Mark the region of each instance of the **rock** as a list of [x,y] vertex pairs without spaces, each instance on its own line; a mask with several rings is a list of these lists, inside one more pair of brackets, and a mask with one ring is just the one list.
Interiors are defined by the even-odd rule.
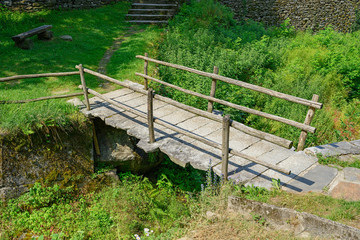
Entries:
[[206,213],[206,217],[207,219],[212,221],[218,219],[219,216],[217,216],[219,215],[210,211],[207,211]]
[[39,34],[38,35],[38,39],[41,40],[51,40],[53,37],[53,32],[51,31],[47,31],[43,32]]
[[61,38],[60,39],[64,40],[65,41],[73,41],[73,40],[72,36],[68,35],[63,35],[59,37]]
[[105,172],[105,176],[106,176],[110,179],[112,183],[119,183],[120,181],[119,176],[117,174],[117,170],[115,169],[112,170],[107,172]]
[[33,43],[32,39],[25,39],[24,41],[18,42],[15,43],[16,46],[22,49],[27,50],[31,49],[33,47]]

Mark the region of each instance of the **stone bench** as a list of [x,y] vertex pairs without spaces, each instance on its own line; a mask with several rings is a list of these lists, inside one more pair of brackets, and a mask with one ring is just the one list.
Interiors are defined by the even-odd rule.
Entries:
[[23,49],[31,49],[33,45],[33,43],[31,39],[27,39],[35,35],[38,35],[38,39],[43,40],[49,40],[53,38],[53,33],[48,29],[52,29],[52,25],[44,25],[30,30],[26,32],[21,33],[12,37],[12,39],[15,43],[16,46]]

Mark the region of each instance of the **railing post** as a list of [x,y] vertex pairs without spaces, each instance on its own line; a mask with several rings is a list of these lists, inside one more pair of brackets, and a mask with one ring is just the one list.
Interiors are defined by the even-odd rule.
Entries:
[[[148,62],[149,61],[145,60],[144,65],[144,75],[147,75],[148,73]],[[144,89],[147,90],[148,90],[148,79],[146,78],[144,78]],[[145,57],[148,57],[148,53],[145,53]]]
[[[210,95],[211,97],[215,97],[216,87],[217,80],[216,79],[212,79],[212,82]],[[208,103],[208,112],[212,113],[213,109],[213,102],[209,100]],[[219,70],[219,68],[215,66],[214,67],[213,72],[214,74],[218,74]]]
[[88,93],[85,81],[84,74],[84,69],[82,64],[79,65],[79,70],[80,76],[83,92],[84,92],[85,104],[88,111],[90,110],[90,105],[88,95]]
[[150,143],[154,143],[155,141],[154,126],[153,109],[153,99],[154,93],[152,88],[151,88],[149,89],[148,90],[148,112],[147,116],[148,118],[149,136],[149,141]]
[[[305,131],[301,131],[300,138],[299,136],[299,141],[297,149],[297,151],[302,151],[304,148],[305,143],[307,136],[307,132]],[[304,124],[309,125],[310,125],[315,113],[316,108],[311,107],[310,106],[306,116],[304,123]],[[312,101],[316,102],[319,100],[319,96],[315,94],[314,94],[312,98]]]
[[229,149],[229,145],[230,127],[230,115],[227,115],[223,117],[222,139],[222,174],[225,181],[229,180],[228,179],[228,163]]

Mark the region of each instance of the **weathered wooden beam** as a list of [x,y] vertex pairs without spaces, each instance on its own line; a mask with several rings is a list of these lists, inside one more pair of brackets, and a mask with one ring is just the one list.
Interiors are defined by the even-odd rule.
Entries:
[[159,64],[190,72],[203,76],[229,83],[238,86],[242,87],[259,92],[272,96],[292,102],[300,104],[318,109],[322,109],[322,103],[316,102],[301,98],[286,94],[262,87],[237,80],[215,74],[202,71],[179,65],[165,62],[150,58],[139,55],[135,57],[145,60]]
[[[148,73],[148,62],[146,59],[144,62],[144,75],[147,75]],[[144,89],[147,90],[148,90],[148,79],[146,78],[144,78]],[[149,56],[147,55],[149,54],[145,53],[145,57]]]
[[228,179],[228,170],[229,152],[229,148],[230,128],[230,117],[231,116],[227,115],[223,117],[222,132],[222,174],[225,181],[229,180]]
[[[306,141],[307,135],[308,134],[306,131],[302,131],[299,138],[299,142],[298,144],[297,151],[301,151],[305,148],[304,147]],[[310,107],[308,111],[305,119],[304,124],[309,125],[310,125],[315,113],[316,108]],[[314,94],[312,98],[312,101],[316,102],[319,100],[319,96],[315,94]]]
[[86,84],[84,76],[84,69],[81,63],[79,66],[79,71],[82,87],[85,100],[86,107],[88,111],[91,109],[90,106],[88,95]]
[[162,84],[169,87],[173,88],[177,90],[191,95],[222,104],[223,105],[231,107],[235,109],[259,116],[276,121],[287,124],[308,132],[315,133],[316,129],[314,127],[278,116],[271,114],[263,112],[246,107],[239,105],[223,100],[219,99],[199,93],[190,90],[184,89],[175,85],[166,82],[149,76],[144,75],[140,73],[134,73],[137,75],[151,80]]
[[[216,89],[216,85],[217,81],[216,79],[212,79],[212,83],[211,88],[210,97],[215,97]],[[208,101],[208,112],[212,113],[213,111],[213,102],[209,100]],[[219,70],[219,68],[215,66],[214,67],[213,73],[216,74],[218,74]]]
[[51,96],[41,97],[33,99],[22,100],[6,101],[0,101],[0,104],[19,104],[33,102],[41,101],[46,100],[54,99],[65,98],[77,96],[83,95],[83,93],[71,93],[73,94],[59,95]]
[[150,143],[154,143],[155,141],[154,122],[153,111],[153,97],[154,93],[152,88],[151,88],[149,89],[148,90],[148,100],[147,117],[148,121],[149,135],[149,141]]
[[0,78],[0,82],[4,82],[9,81],[23,79],[33,78],[48,77],[68,76],[73,75],[77,75],[80,73],[77,71],[73,72],[69,72],[55,73],[48,73],[36,74],[20,75],[8,77]]

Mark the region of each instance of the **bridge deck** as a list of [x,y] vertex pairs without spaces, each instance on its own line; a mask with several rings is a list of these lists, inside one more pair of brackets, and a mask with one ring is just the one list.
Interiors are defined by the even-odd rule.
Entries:
[[[172,161],[184,167],[190,165],[197,169],[206,170],[211,166],[218,175],[221,175],[221,151],[198,141],[160,126],[155,123],[155,132],[156,142],[153,144],[149,144],[149,134],[147,124],[147,119],[137,116],[134,114],[113,106],[96,97],[90,99],[91,107],[90,112],[83,108],[82,112],[89,117],[100,118],[108,125],[118,129],[126,130],[128,135],[136,137],[139,141],[137,146],[147,152],[152,152],[158,149],[169,156]],[[237,181],[258,186],[271,187],[272,179],[278,179],[289,188],[298,191],[302,190],[297,187],[298,181],[306,185],[310,185],[314,183],[301,177],[314,165],[316,165],[317,159],[307,155],[302,152],[296,152],[247,134],[231,127],[230,134],[230,148],[233,148],[245,154],[276,165],[292,171],[291,175],[286,175],[273,170],[240,157],[231,154],[229,160],[229,177]],[[191,132],[215,142],[221,143],[222,139],[222,124],[218,122],[199,116],[158,100],[154,99],[154,116],[166,121],[170,124]],[[104,94],[108,98],[144,113],[147,113],[147,96],[129,89],[125,88]],[[142,89],[144,86],[128,81],[132,85]]]

